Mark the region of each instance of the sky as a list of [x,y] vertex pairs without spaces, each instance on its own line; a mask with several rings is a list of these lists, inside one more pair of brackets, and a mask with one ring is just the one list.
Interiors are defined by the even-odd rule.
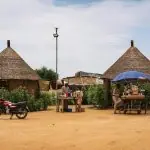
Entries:
[[43,66],[55,70],[56,57],[55,42],[53,35],[55,31],[55,27],[58,27],[58,70],[60,77],[73,76],[77,71],[81,71],[97,73],[103,73],[127,50],[130,46],[130,41],[134,40],[136,46],[146,57],[150,58],[150,41],[149,43],[150,35],[150,0],[0,0],[0,19],[1,17],[0,26],[0,52],[6,47],[6,40],[11,40],[11,46],[33,69],[40,68]]

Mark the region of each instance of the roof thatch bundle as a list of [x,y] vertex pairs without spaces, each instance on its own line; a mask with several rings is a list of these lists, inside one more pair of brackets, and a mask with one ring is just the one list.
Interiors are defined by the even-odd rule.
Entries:
[[10,41],[8,39],[7,44],[7,48],[3,50],[0,54],[0,79],[15,79],[32,80],[39,80],[40,78],[37,74],[23,59],[12,49],[10,45]]
[[139,71],[141,72],[150,74],[150,60],[146,57],[135,47],[134,48],[134,43],[132,39],[131,42],[131,46],[117,61],[104,73],[102,78],[111,79],[112,79],[118,74],[125,71],[134,70]]

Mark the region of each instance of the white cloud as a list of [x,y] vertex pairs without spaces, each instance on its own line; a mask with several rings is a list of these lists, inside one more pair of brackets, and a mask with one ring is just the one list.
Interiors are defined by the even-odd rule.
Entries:
[[[150,18],[148,14],[150,7],[150,1],[144,1],[138,4],[132,4],[121,1],[106,1],[102,3],[94,3],[87,7],[83,5],[69,6],[55,6],[50,3],[49,4],[45,3],[41,0],[0,0],[0,16],[1,20],[0,27],[0,33],[1,39],[12,39],[12,46],[25,60],[32,68],[38,68],[44,65],[55,70],[55,40],[53,37],[54,27],[56,26],[60,27],[58,31],[60,35],[59,38],[59,72],[61,77],[73,75],[75,72],[80,70],[92,72],[103,73],[128,47],[130,43],[129,42],[134,36],[132,33],[132,29],[139,26],[144,26],[150,22]],[[5,41],[2,41],[3,47],[4,48]]]

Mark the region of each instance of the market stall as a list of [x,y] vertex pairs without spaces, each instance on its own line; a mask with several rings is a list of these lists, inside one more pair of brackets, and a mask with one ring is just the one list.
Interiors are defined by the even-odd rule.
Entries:
[[139,115],[142,111],[142,109],[145,113],[146,114],[147,109],[147,105],[145,100],[145,96],[143,95],[129,95],[125,96],[122,96],[121,99],[122,99],[124,104],[123,106],[123,110],[124,114],[128,113],[126,112],[137,111],[137,112]]
[[126,83],[130,83],[130,91],[127,93],[122,93],[124,94],[120,96],[120,98],[122,102],[122,106],[118,106],[120,107],[119,110],[120,112],[123,111],[125,115],[127,112],[136,111],[139,115],[143,110],[146,115],[147,109],[147,102],[144,93],[140,92],[142,91],[138,89],[138,86],[132,85],[132,82],[136,80],[137,81],[144,81],[149,82],[150,80],[150,75],[142,73],[143,72],[131,71],[129,71],[121,73],[114,78],[112,82],[122,84]]
[[[80,111],[79,109],[78,98],[77,97],[69,96],[71,97],[60,96],[58,97],[58,101],[57,108],[58,106],[57,110],[58,108],[58,112],[74,112],[72,111],[77,112],[83,112],[86,110],[83,108],[82,107]],[[68,105],[70,100],[71,101],[73,102],[73,107],[69,108]]]
[[76,112],[77,105],[76,100],[76,98],[72,97],[67,97],[61,96],[59,97],[58,98],[58,108],[59,112],[72,112],[72,109],[69,109],[68,106],[69,101],[74,101],[75,111]]

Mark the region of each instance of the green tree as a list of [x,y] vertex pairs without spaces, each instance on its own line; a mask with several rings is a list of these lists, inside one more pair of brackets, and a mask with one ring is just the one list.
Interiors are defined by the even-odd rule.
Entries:
[[38,69],[36,69],[36,71],[41,78],[45,80],[56,81],[56,76],[57,78],[56,73],[56,72],[51,69],[46,68],[48,67],[43,66],[42,68]]

